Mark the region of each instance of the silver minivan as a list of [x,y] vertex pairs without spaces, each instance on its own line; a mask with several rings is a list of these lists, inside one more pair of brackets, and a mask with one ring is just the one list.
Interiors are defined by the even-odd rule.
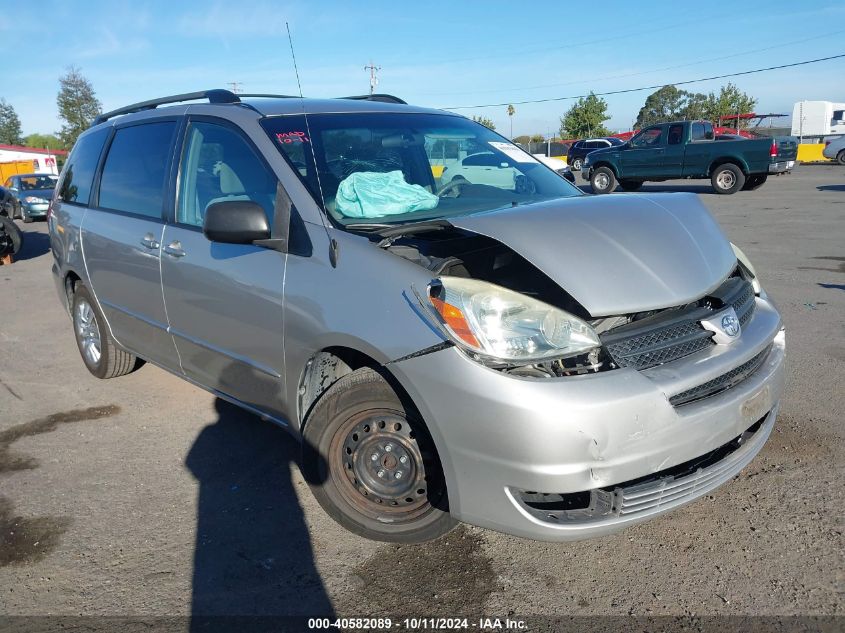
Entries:
[[[216,89],[144,102],[102,115],[78,140],[64,168],[50,208],[49,226],[58,294],[69,312],[83,362],[96,378],[117,378],[148,361],[284,427],[302,441],[302,470],[321,506],[344,527],[368,538],[409,543],[435,538],[461,521],[533,539],[563,541],[603,535],[680,507],[731,479],[759,452],[772,430],[784,383],[785,338],[781,318],[745,255],[729,242],[696,195],[680,194],[588,196],[506,138],[459,115],[411,106],[388,94],[325,100],[240,95]],[[467,156],[482,154],[488,171],[476,178],[455,168]]]

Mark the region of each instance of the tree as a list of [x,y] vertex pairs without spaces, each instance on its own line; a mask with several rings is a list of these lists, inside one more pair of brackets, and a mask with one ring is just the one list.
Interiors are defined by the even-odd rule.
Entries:
[[492,120],[486,117],[478,115],[480,116],[472,116],[472,120],[483,125],[488,128],[495,131],[496,127]]
[[59,79],[60,85],[60,90],[57,97],[59,116],[64,122],[58,134],[64,148],[70,149],[80,134],[89,127],[95,117],[101,113],[101,104],[97,98],[90,82],[83,76],[78,68],[71,66],[67,70],[65,75]]
[[653,124],[677,120],[685,120],[698,119],[704,117],[707,98],[703,93],[693,93],[678,89],[673,85],[667,85],[648,96],[644,105],[640,110],[634,128],[642,128]]
[[541,134],[532,134],[530,138],[530,142],[534,143],[538,143],[545,142],[545,137]]
[[509,117],[510,123],[510,135],[511,139],[513,137],[512,126],[512,118],[515,113],[515,109],[514,106],[509,104],[507,108],[507,113]]
[[22,133],[20,120],[13,106],[7,102],[2,98],[0,98],[0,143],[11,145],[20,145],[22,142]]
[[527,135],[519,135],[521,136],[514,137],[512,140],[514,143],[521,144],[529,143],[531,141],[531,137]]
[[706,118],[706,108],[707,96],[701,93],[687,93],[684,105],[679,117],[684,120],[697,120]]
[[683,108],[686,92],[678,89],[673,85],[665,85],[647,97],[644,105],[639,112],[634,127],[639,129],[654,124],[678,119]]
[[[712,92],[708,94],[703,105],[704,117],[716,124],[720,116],[740,114],[752,112],[758,101],[746,93],[742,92],[732,83],[728,83],[727,85],[722,87],[718,95],[716,95]],[[742,121],[738,121],[738,127],[744,127],[746,123]]]
[[27,136],[23,140],[24,146],[28,147],[55,150],[62,149],[62,143],[59,138],[52,134],[44,134],[34,133]]
[[609,130],[602,124],[611,118],[606,112],[608,106],[606,101],[591,92],[586,98],[579,98],[560,120],[560,133],[563,138],[582,138],[588,136],[605,136],[609,134]]

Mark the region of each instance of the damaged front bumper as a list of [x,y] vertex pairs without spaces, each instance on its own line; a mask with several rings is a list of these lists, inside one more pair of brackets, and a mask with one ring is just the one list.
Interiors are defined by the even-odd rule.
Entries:
[[[679,360],[643,371],[626,368],[580,376],[539,379],[511,376],[478,364],[453,348],[395,363],[392,369],[417,404],[437,444],[447,481],[452,515],[465,522],[537,540],[560,541],[584,539],[610,533],[669,511],[704,495],[739,472],[763,446],[773,426],[784,383],[785,336],[778,313],[769,301],[758,297],[756,314],[735,343],[715,346]],[[672,405],[672,397],[717,380],[759,356],[757,368],[738,383],[730,382],[724,390],[698,400]]]

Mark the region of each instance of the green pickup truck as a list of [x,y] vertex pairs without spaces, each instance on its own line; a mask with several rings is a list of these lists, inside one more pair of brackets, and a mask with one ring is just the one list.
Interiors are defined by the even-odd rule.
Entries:
[[789,170],[794,166],[797,153],[797,139],[790,137],[732,140],[715,140],[713,126],[707,121],[681,121],[655,125],[645,128],[624,144],[590,152],[583,161],[582,176],[590,182],[593,193],[611,193],[618,183],[624,191],[636,191],[647,181],[661,181],[671,179],[709,179],[715,192],[721,194],[732,194],[740,190],[756,189],[765,182],[769,173],[781,173]]

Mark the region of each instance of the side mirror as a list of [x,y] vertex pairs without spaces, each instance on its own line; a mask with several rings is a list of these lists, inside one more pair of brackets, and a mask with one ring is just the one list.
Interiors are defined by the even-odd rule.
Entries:
[[270,238],[270,228],[264,209],[257,203],[246,200],[216,202],[206,209],[203,225],[203,234],[210,240],[215,242],[239,244],[250,244],[256,241]]

